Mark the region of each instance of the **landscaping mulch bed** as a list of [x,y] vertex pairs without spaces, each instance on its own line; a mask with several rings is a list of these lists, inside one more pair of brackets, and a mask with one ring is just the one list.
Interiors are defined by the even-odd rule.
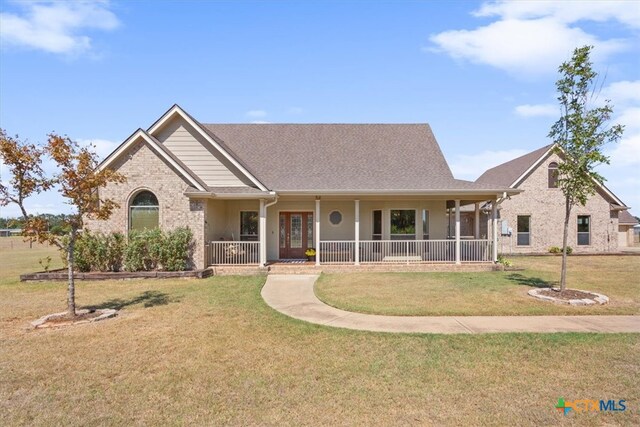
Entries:
[[31,324],[35,329],[46,328],[60,327],[90,323],[112,318],[117,315],[117,310],[113,309],[81,309],[76,311],[76,316],[71,316],[66,312],[56,313],[44,316],[32,322]]
[[566,304],[574,306],[580,306],[601,305],[609,303],[609,298],[605,295],[593,292],[573,289],[565,289],[563,292],[556,288],[541,288],[528,290],[528,294],[533,297],[538,299],[560,304]]
[[79,314],[74,317],[70,316],[67,314],[56,317],[48,318],[47,323],[57,324],[61,324],[72,323],[77,321],[86,320],[90,320],[96,318],[102,314],[98,312],[95,311]]
[[563,300],[582,299],[586,298],[590,299],[594,299],[598,296],[591,293],[578,290],[566,289],[562,291],[551,289],[544,289],[539,292],[539,295],[543,295]]
[[[151,271],[129,272],[74,272],[74,280],[110,280],[127,279],[150,278],[205,278],[210,276],[214,273],[212,269],[203,269],[199,270],[177,271]],[[20,275],[20,281],[53,281],[68,280],[68,274],[66,269],[60,269],[47,272],[39,272]]]

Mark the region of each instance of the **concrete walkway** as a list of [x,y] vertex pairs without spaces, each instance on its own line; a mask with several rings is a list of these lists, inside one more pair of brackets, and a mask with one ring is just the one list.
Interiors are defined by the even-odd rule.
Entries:
[[640,316],[470,316],[392,316],[363,314],[344,311],[327,305],[319,300],[314,293],[314,284],[319,275],[269,275],[261,293],[263,298],[269,306],[288,316],[315,324],[358,330],[384,332],[423,333],[441,333],[445,334],[464,333],[486,333],[531,332],[545,333],[558,332],[591,332],[606,333],[629,332],[640,333]]

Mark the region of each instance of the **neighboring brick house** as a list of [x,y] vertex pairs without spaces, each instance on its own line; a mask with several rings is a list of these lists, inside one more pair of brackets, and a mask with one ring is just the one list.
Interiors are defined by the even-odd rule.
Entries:
[[633,246],[637,243],[634,240],[634,227],[638,225],[638,220],[626,210],[620,212],[618,217],[619,229],[618,246],[621,248]]
[[[499,205],[500,239],[499,250],[504,253],[545,253],[553,246],[562,247],[564,218],[565,214],[565,198],[561,190],[557,186],[557,166],[563,160],[553,149],[553,145],[548,145],[537,150],[488,170],[475,181],[481,184],[493,184],[523,190],[517,197],[504,199]],[[573,206],[569,226],[568,244],[576,252],[617,252],[619,248],[627,245],[627,241],[619,237],[636,223],[630,221],[631,216],[627,211],[628,207],[604,185],[598,185],[596,194],[589,198],[585,206]]]

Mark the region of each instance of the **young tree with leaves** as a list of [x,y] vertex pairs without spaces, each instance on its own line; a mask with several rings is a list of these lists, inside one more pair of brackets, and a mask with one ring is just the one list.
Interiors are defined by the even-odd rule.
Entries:
[[579,205],[584,206],[591,195],[595,194],[597,185],[604,183],[604,178],[594,170],[600,164],[609,164],[609,159],[602,151],[604,144],[618,141],[623,133],[623,126],[618,124],[607,126],[613,112],[609,99],[598,105],[597,94],[598,90],[596,78],[598,74],[593,69],[590,60],[591,46],[583,46],[574,50],[571,60],[562,64],[558,69],[561,76],[556,85],[562,113],[560,119],[552,126],[549,136],[555,143],[556,151],[563,159],[558,168],[558,185],[565,197],[565,211],[560,289],[564,292],[566,288],[567,244],[572,206]]
[[[3,130],[0,146],[0,155],[12,177],[8,187],[0,187],[0,204],[15,203],[20,207],[25,224],[23,235],[31,241],[47,242],[56,246],[65,252],[68,265],[68,316],[76,316],[74,270],[74,248],[85,218],[92,219],[107,220],[118,205],[114,200],[100,198],[98,190],[110,183],[122,183],[126,180],[124,176],[110,169],[98,169],[98,159],[96,154],[87,147],[82,147],[67,137],[50,134],[47,145],[41,148],[21,142],[17,139],[8,138]],[[64,224],[70,230],[64,238],[49,231],[46,219],[28,215],[23,201],[32,194],[47,190],[53,186],[58,187],[60,193],[75,210],[72,214],[65,216]],[[48,178],[42,168],[42,158],[44,154],[51,158],[57,166],[57,171],[52,177]]]
[[24,219],[29,218],[24,205],[25,200],[32,195],[45,191],[51,187],[51,180],[47,179],[42,168],[42,158],[45,153],[41,147],[20,140],[17,135],[15,138],[8,136],[4,130],[0,129],[0,158],[9,170],[11,177],[7,187],[0,182],[0,206],[5,206],[11,203],[16,204],[20,210]]

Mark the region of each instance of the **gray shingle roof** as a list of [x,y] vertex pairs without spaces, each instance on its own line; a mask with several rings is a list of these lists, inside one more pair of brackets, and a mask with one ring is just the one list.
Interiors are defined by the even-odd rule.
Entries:
[[455,179],[428,124],[201,124],[212,137],[222,142],[237,159],[269,189],[279,191],[330,190],[441,190],[448,189],[471,190],[497,187],[492,183],[485,185]]
[[623,210],[618,213],[619,224],[632,225],[638,224],[638,222],[634,216],[626,210]]
[[541,157],[544,153],[548,151],[552,144],[550,144],[534,151],[490,169],[483,173],[476,181],[476,183],[483,184],[494,184],[506,187],[510,186]]

